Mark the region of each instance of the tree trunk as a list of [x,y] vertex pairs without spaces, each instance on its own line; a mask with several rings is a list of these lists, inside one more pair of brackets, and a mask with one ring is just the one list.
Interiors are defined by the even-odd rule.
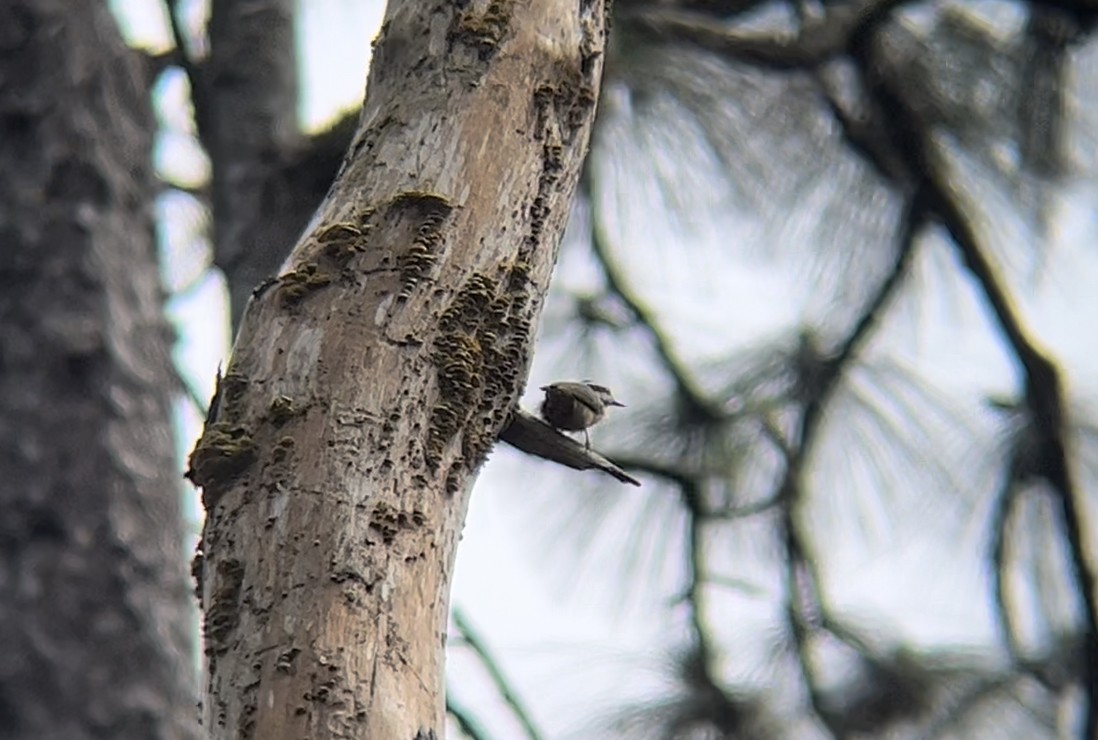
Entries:
[[[196,116],[201,136],[214,164],[211,193],[215,235],[214,262],[225,274],[229,289],[233,327],[237,327],[251,291],[261,280],[275,273],[323,194],[300,196],[305,184],[290,182],[286,177],[302,139],[297,122],[298,87],[294,24],[297,0],[214,0],[209,21],[210,57],[204,64],[194,67]],[[295,232],[285,233],[287,220],[294,224]]]
[[205,433],[193,453],[191,476],[203,489],[208,512],[201,577],[209,669],[206,724],[213,737],[298,738],[429,738],[443,735],[443,659],[451,569],[472,482],[525,383],[532,340],[593,121],[605,34],[606,8],[599,0],[495,0],[464,5],[405,1],[390,4],[376,51],[360,126],[337,181],[280,277],[258,290],[247,312]]
[[184,567],[179,485],[170,429],[170,333],[164,321],[151,216],[155,185],[150,166],[154,121],[137,56],[124,46],[105,4],[30,0],[5,3],[0,32],[0,353],[0,731],[5,738],[198,738],[193,642],[194,612]]

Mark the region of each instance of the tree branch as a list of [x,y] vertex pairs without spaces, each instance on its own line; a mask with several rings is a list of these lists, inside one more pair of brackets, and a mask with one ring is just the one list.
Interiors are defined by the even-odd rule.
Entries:
[[1098,579],[1087,557],[1085,526],[1082,519],[1080,492],[1074,483],[1067,453],[1067,431],[1064,415],[1066,403],[1058,369],[1028,336],[992,266],[981,248],[967,218],[946,194],[943,181],[939,186],[938,211],[970,272],[974,275],[998,322],[1004,337],[1022,366],[1025,380],[1026,400],[1038,440],[1041,474],[1055,491],[1067,540],[1073,578],[1082,602],[1086,628],[1083,635],[1083,648],[1086,658],[1082,663],[1082,679],[1087,700],[1085,737],[1098,737],[1098,594]]
[[515,409],[508,423],[500,433],[499,438],[519,450],[565,466],[577,470],[597,469],[624,483],[640,486],[640,482],[628,474],[620,467],[593,450],[568,437],[523,409]]
[[175,48],[175,52],[173,62],[178,64],[187,77],[190,88],[192,102],[195,118],[195,125],[200,138],[209,128],[208,116],[209,104],[205,83],[199,63],[192,55],[186,32],[179,18],[179,0],[164,0],[166,14],[168,18],[170,31]]
[[923,219],[923,201],[917,195],[910,197],[899,225],[896,259],[846,338],[829,358],[817,358],[812,351],[798,369],[798,385],[806,395],[802,398],[804,409],[786,464],[786,471],[779,489],[781,517],[780,524],[785,552],[787,613],[788,621],[805,685],[814,714],[834,737],[841,737],[842,729],[827,710],[815,678],[815,673],[808,650],[807,633],[817,626],[826,610],[806,540],[797,517],[803,500],[801,482],[803,461],[809,459],[818,437],[819,424],[839,382],[901,285],[916,248],[916,236]]
[[447,690],[446,711],[453,719],[464,736],[470,740],[490,740],[490,736],[477,719],[462,705],[453,698],[452,692]]
[[991,518],[992,535],[988,547],[988,557],[991,563],[991,574],[995,605],[994,614],[1004,644],[1009,655],[1015,660],[1018,656],[1018,646],[1007,596],[1006,583],[1008,565],[1006,557],[1007,539],[1007,530],[1017,497],[1013,480],[1006,479],[997,496]]
[[464,642],[477,657],[489,676],[494,686],[520,725],[529,740],[539,740],[543,737],[533,720],[530,712],[517,694],[480,636],[471,625],[460,608],[455,607],[452,613],[452,621]]
[[[642,327],[652,340],[661,363],[675,384],[677,393],[693,417],[710,422],[720,421],[725,415],[717,405],[705,397],[673,349],[667,336],[657,328],[657,323],[654,313],[628,288],[624,275],[615,263],[609,252],[608,238],[598,208],[591,208],[590,241],[593,253],[602,268],[609,291],[619,299],[632,316],[634,321]],[[592,197],[592,176],[589,164],[585,169],[582,187],[588,198]]]
[[1058,369],[1029,336],[994,265],[980,245],[980,239],[968,216],[957,203],[959,198],[915,106],[908,104],[903,86],[889,78],[889,60],[876,52],[870,33],[853,39],[852,52],[866,81],[866,87],[879,102],[888,125],[900,139],[898,150],[906,156],[910,170],[917,176],[929,210],[944,224],[960,257],[981,290],[1007,344],[1023,370],[1026,403],[1033,422],[1041,476],[1046,479],[1056,493],[1067,538],[1073,578],[1083,603],[1084,619],[1082,679],[1086,696],[1086,737],[1098,737],[1098,580],[1087,558],[1078,491],[1072,478],[1067,452],[1066,403]]
[[744,63],[775,70],[802,70],[815,67],[846,51],[850,37],[868,25],[876,23],[894,8],[912,0],[862,0],[858,2],[827,7],[824,17],[818,21],[807,23],[794,35],[767,35],[754,32],[743,32],[715,22],[710,14],[670,7],[650,8],[623,14],[622,21],[652,40],[672,43],[693,45],[738,63]]

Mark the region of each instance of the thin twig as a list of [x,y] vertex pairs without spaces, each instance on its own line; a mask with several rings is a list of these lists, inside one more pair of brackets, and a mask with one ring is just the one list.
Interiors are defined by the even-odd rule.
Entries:
[[[628,287],[623,273],[618,267],[609,252],[608,237],[597,207],[592,207],[591,212],[590,241],[593,253],[602,268],[610,292],[618,298],[632,316],[635,322],[640,325],[653,341],[658,357],[675,384],[677,392],[693,413],[708,421],[718,421],[724,416],[718,406],[706,398],[691,377],[684,364],[678,357],[665,334],[657,328],[657,322],[653,313]],[[589,165],[584,171],[582,186],[592,198],[591,175]]]
[[491,679],[494,686],[521,726],[529,740],[540,740],[543,736],[537,728],[530,713],[516,693],[497,662],[479,635],[469,623],[462,610],[454,608],[452,618],[454,625],[468,647],[478,658]]
[[446,702],[446,711],[454,720],[462,734],[470,740],[490,740],[490,736],[480,723],[467,708],[462,705],[453,697],[452,693],[448,688]]
[[704,697],[702,717],[724,738],[740,735],[747,717],[735,700],[722,686],[716,675],[716,662],[715,640],[705,619],[704,600],[704,585],[708,580],[705,549],[705,534],[706,518],[699,513],[701,493],[698,487],[687,485],[680,488],[680,494],[686,505],[688,515],[687,564],[687,584],[684,601],[688,609],[694,648],[688,656],[688,679],[690,692]]
[[202,122],[207,109],[204,86],[199,65],[192,56],[189,47],[186,33],[179,18],[179,0],[164,0],[172,38],[178,57],[178,63],[188,78],[195,114],[195,122],[200,138],[205,132]]
[[842,737],[841,728],[826,710],[808,651],[808,632],[818,626],[826,610],[804,534],[798,521],[798,511],[803,498],[801,487],[802,463],[810,457],[818,436],[819,425],[840,381],[903,282],[916,249],[916,237],[924,217],[923,200],[913,196],[908,199],[897,236],[897,252],[895,262],[846,338],[832,356],[825,360],[822,367],[809,369],[815,375],[810,386],[812,393],[806,401],[793,445],[786,453],[786,470],[779,492],[782,514],[780,521],[785,551],[786,613],[801,673],[813,712],[833,737]]
[[1014,479],[1007,478],[997,496],[991,516],[991,536],[988,546],[988,557],[992,563],[991,571],[995,604],[994,615],[1004,644],[1011,659],[1017,659],[1019,654],[1016,635],[1007,596],[1006,581],[1008,564],[1006,559],[1007,539],[1007,530],[1017,498]]

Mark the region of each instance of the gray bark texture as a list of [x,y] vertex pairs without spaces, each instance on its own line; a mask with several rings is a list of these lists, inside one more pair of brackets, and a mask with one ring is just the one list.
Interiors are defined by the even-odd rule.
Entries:
[[180,487],[170,431],[170,333],[163,316],[152,219],[155,182],[150,168],[153,119],[140,63],[123,42],[105,4],[46,0],[6,1],[0,14],[0,331],[0,736],[33,740],[100,738],[199,738],[193,646],[194,607],[184,567]]
[[[212,3],[209,25],[210,57],[200,66],[191,68],[199,133],[213,161],[212,199],[215,239],[215,264],[225,273],[229,286],[233,326],[237,326],[251,291],[261,280],[275,274],[319,200],[321,195],[300,196],[311,184],[293,181],[303,175],[295,165],[307,145],[297,127],[298,87],[294,24],[296,0],[219,0]],[[330,184],[334,171],[324,172],[324,189]],[[293,233],[284,233],[288,223],[294,226]]]
[[346,162],[282,274],[257,289],[246,313],[203,436],[192,454],[190,477],[202,488],[208,514],[197,570],[201,582],[208,668],[205,726],[214,738],[435,738],[444,735],[443,665],[451,570],[474,476],[510,415],[527,376],[532,340],[594,120],[606,30],[606,8],[600,0],[496,0],[471,3],[391,2],[375,50],[365,105]]

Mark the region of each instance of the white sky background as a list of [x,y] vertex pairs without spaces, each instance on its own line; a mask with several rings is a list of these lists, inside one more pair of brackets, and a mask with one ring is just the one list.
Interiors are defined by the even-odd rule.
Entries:
[[[642,561],[627,579],[623,539],[648,532],[637,524],[661,516],[668,531],[679,525],[671,494],[650,483],[637,491],[586,473],[561,472],[502,446],[493,453],[477,483],[457,564],[452,598],[486,639],[548,737],[593,737],[591,720],[616,708],[623,700],[667,697],[660,670],[682,636],[682,614],[667,606],[682,569],[645,542],[636,543]],[[627,155],[602,179],[614,216],[610,225],[616,258],[624,264],[632,289],[654,307],[687,364],[696,368],[728,356],[732,350],[790,330],[819,308],[780,258],[757,249],[729,247],[729,241],[757,238],[766,231],[742,212],[706,221],[705,213],[729,213],[727,198],[703,152],[675,154],[696,159],[694,166],[678,170],[679,185],[705,203],[688,225],[669,225],[648,160]],[[866,496],[854,507],[823,497],[817,515],[839,534],[852,527],[849,545],[829,550],[826,573],[845,587],[832,600],[837,610],[897,635],[892,614],[906,613],[901,637],[919,644],[987,645],[991,634],[985,581],[978,567],[984,510],[913,501],[910,516],[950,516],[968,559],[927,539],[903,539],[894,501]],[[1017,264],[1009,242],[1025,236],[1002,214],[995,214],[1014,296],[1023,296],[1026,322],[1078,384],[1069,390],[1094,416],[1098,371],[1094,324],[1098,323],[1098,186],[1081,182],[1056,205],[1050,257],[1039,265]],[[897,322],[879,351],[930,378],[959,406],[972,407],[979,439],[995,431],[974,409],[980,395],[1011,395],[1017,381],[966,278],[942,281],[954,253],[937,243],[922,251],[917,271],[928,291],[908,292],[887,320]],[[361,101],[370,49],[384,6],[377,0],[310,0],[301,3],[302,119],[313,130]],[[165,255],[166,281],[179,293],[169,308],[182,337],[176,352],[185,376],[203,398],[209,398],[216,367],[225,357],[228,342],[226,301],[219,277],[202,273],[201,225],[195,205],[183,198],[161,204],[172,253]],[[608,383],[631,408],[592,434],[596,447],[610,451],[636,433],[629,415],[645,413],[645,399],[660,383],[643,342],[598,341],[602,354],[575,356],[576,336],[562,331],[568,308],[550,301],[526,400],[533,407],[538,386],[555,379],[589,377]],[[755,594],[715,593],[709,607],[736,630],[718,630],[732,657],[728,675],[758,680],[767,660],[757,635],[774,633],[771,603]],[[449,676],[457,699],[501,739],[520,735],[475,663],[459,648],[451,651]],[[602,526],[587,558],[567,557],[568,543],[589,537],[575,526],[563,537],[559,525],[573,509],[576,495],[624,502]],[[160,48],[167,44],[161,0],[114,0],[131,37]],[[580,244],[568,240],[554,282],[554,296],[597,289],[598,273]],[[158,148],[159,164],[175,177],[201,181],[207,166],[185,136],[166,135]],[[185,127],[183,80],[178,77],[162,84],[161,118],[171,127]],[[199,432],[200,418],[192,407],[180,410],[187,450]],[[628,128],[606,145],[629,153]],[[770,574],[745,572],[737,575],[770,588]]]

